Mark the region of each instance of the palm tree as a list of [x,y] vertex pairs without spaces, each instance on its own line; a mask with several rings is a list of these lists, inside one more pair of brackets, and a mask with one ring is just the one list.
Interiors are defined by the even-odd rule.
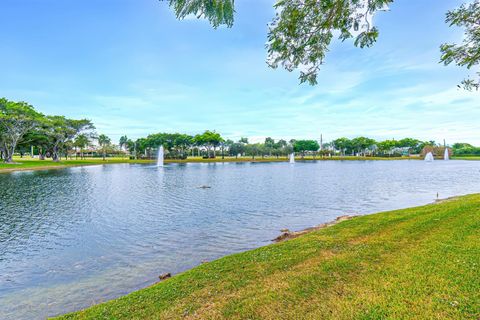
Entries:
[[102,134],[98,136],[98,140],[97,138],[99,144],[102,149],[103,159],[103,161],[105,161],[106,155],[106,147],[111,144],[111,139],[107,136],[103,134]]
[[[119,146],[121,150],[122,151],[126,151],[127,149],[129,140],[127,136],[125,135],[121,137],[119,141]],[[125,154],[125,152],[122,152],[122,157],[122,159]]]
[[80,153],[81,159],[84,159],[84,156],[83,149],[89,145],[90,143],[91,142],[89,137],[85,134],[81,134],[77,136],[74,142],[75,149],[76,147],[80,148]]

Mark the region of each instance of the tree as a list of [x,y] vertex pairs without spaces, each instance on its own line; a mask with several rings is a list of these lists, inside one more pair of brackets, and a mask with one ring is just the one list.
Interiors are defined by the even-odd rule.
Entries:
[[194,140],[197,144],[201,146],[205,146],[207,149],[208,156],[210,156],[210,151],[213,147],[213,156],[215,159],[216,155],[216,147],[217,147],[225,140],[221,137],[222,136],[214,131],[212,131],[206,130],[203,134],[197,135],[195,136]]
[[149,145],[149,143],[148,139],[144,138],[138,138],[134,143],[134,147],[135,159],[137,159],[139,154],[140,154],[144,153],[147,149]]
[[341,155],[345,156],[348,150],[350,152],[352,149],[352,143],[350,139],[343,137],[344,138],[339,138],[333,141],[334,148],[339,151]]
[[248,144],[249,143],[248,138],[244,137],[241,137],[239,141],[239,143],[246,144]]
[[275,147],[275,142],[273,138],[269,137],[268,136],[265,140],[263,148],[264,148],[265,153],[267,153],[270,157],[274,151]]
[[301,153],[302,159],[304,156],[306,151],[318,151],[320,147],[318,142],[314,140],[296,140],[293,145],[295,152],[297,152]]
[[384,154],[391,154],[393,149],[399,146],[399,142],[395,140],[386,140],[377,143],[377,146],[380,152]]
[[268,136],[265,140],[265,146],[273,148],[275,144],[275,142],[273,138],[269,137]]
[[111,143],[111,139],[107,136],[104,134],[100,134],[97,139],[98,142],[102,150],[102,156],[104,162],[106,159],[106,149]]
[[36,127],[28,132],[23,139],[23,143],[28,144],[32,146],[37,146],[38,152],[39,160],[45,160],[45,156],[48,150],[51,145],[51,141],[50,137],[46,134],[48,126],[43,118]]
[[230,139],[228,139],[221,142],[222,159],[226,158],[225,157],[225,149],[230,150],[230,149],[234,143],[234,141]]
[[216,1],[208,0],[168,0],[170,5],[173,9],[178,19],[183,19],[188,16],[193,14],[198,18],[206,18],[212,25],[215,28],[221,25],[226,25],[229,27],[233,26],[234,18],[234,0],[214,0]]
[[338,1],[324,0],[307,0],[303,1],[293,0],[282,0],[275,3],[276,15],[271,25],[268,36],[268,57],[267,61],[270,67],[276,68],[280,65],[290,72],[301,67],[305,70],[300,72],[300,83],[307,82],[313,85],[317,83],[317,75],[324,60],[330,44],[336,33],[341,41],[351,38],[355,38],[354,45],[362,48],[372,46],[378,36],[378,30],[370,22],[374,13],[390,4],[394,0],[369,0],[365,1],[351,0]]
[[90,137],[86,134],[80,134],[75,138],[74,142],[74,146],[80,148],[80,155],[81,159],[84,159],[84,148],[86,148],[91,142]]
[[174,134],[172,138],[173,142],[173,148],[175,148],[176,153],[178,157],[182,159],[186,159],[187,158],[187,154],[188,148],[192,147],[193,141],[193,137],[187,134]]
[[291,146],[289,146],[286,140],[280,139],[274,145],[274,153],[277,158],[281,155],[287,155],[293,151]]
[[376,143],[376,141],[372,139],[365,137],[358,137],[351,140],[352,146],[354,150],[360,154],[365,154],[367,150],[367,149],[371,149]]
[[119,141],[119,145],[120,151],[122,155],[122,158],[125,154],[126,149],[127,151],[128,146],[128,142],[129,140],[127,136],[125,135],[124,135],[120,137]]
[[414,153],[420,153],[421,149],[419,147],[421,143],[421,141],[417,139],[411,138],[405,138],[398,141],[398,146],[404,148],[408,148],[408,152],[409,154],[413,152]]
[[[462,4],[458,9],[447,12],[446,21],[451,26],[456,26],[465,28],[465,33],[463,38],[463,42],[461,45],[451,44],[442,44],[441,49],[442,53],[441,60],[446,66],[454,62],[454,63],[460,66],[465,66],[469,69],[480,64],[480,0],[476,0],[468,4]],[[477,91],[480,87],[480,72],[477,72],[477,79],[465,79],[462,83],[463,87],[468,90],[476,89]]]
[[475,147],[470,144],[466,143],[456,143],[451,147],[453,147],[453,151],[455,155],[480,155],[480,147]]
[[123,136],[121,136],[119,140],[119,146],[121,149],[126,147],[127,145],[128,140],[129,140],[127,136],[125,135]]
[[134,158],[137,159],[136,148],[136,141],[134,141],[130,139],[128,139],[126,143],[126,148],[130,154],[131,156],[132,154]]
[[[379,35],[379,30],[372,24],[373,16],[379,11],[386,10],[393,0],[278,0],[274,6],[276,15],[269,27],[267,47],[268,55],[267,62],[270,67],[275,68],[281,66],[289,71],[301,69],[299,78],[301,83],[307,82],[312,85],[317,84],[317,77],[333,39],[338,36],[339,40],[343,41],[353,38],[354,45],[361,48],[373,46]],[[479,31],[480,0],[475,0],[468,5],[464,4],[459,9],[447,12],[447,23],[466,28],[464,43],[460,46],[452,45],[441,45],[442,60],[446,65],[454,62],[460,66],[472,67],[480,63],[480,36]],[[177,18],[182,19],[193,14],[199,18],[206,18],[216,28],[221,25],[232,26],[234,21],[234,0],[169,0],[169,4],[176,14]],[[480,81],[469,79],[462,82],[466,89],[479,88]]]
[[452,145],[453,149],[457,149],[468,148],[473,148],[474,146],[468,143],[455,143]]
[[229,152],[230,156],[234,156],[238,159],[238,155],[243,155],[241,154],[245,153],[245,144],[238,142],[231,144],[229,148]]
[[68,119],[63,116],[46,116],[47,123],[46,130],[46,134],[50,137],[52,145],[51,147],[52,151],[52,157],[53,161],[57,162],[60,160],[59,156],[59,152],[62,147],[64,147],[67,141],[72,140],[81,132],[87,130],[93,130],[94,127],[91,121],[86,119],[78,120]]
[[255,157],[256,156],[258,155],[261,148],[260,144],[248,144],[246,145],[245,146],[245,153],[251,156],[254,161]]
[[44,116],[39,113],[30,105],[25,102],[15,102],[2,98],[0,101],[0,138],[1,148],[3,155],[4,162],[9,163],[13,163],[13,156],[18,143],[22,140],[25,135],[36,126],[37,126],[40,120]]

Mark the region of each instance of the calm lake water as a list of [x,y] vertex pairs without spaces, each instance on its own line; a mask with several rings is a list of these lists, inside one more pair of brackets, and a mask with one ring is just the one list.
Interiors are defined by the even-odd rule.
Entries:
[[[324,161],[303,163],[228,163],[169,165],[161,169],[150,165],[113,165],[30,172],[19,172],[0,175],[0,319],[39,319],[75,310],[122,295],[156,282],[159,274],[166,272],[180,272],[199,264],[203,260],[210,260],[229,254],[269,244],[282,228],[296,230],[326,222],[344,214],[364,214],[425,204],[434,201],[438,193],[440,198],[480,192],[480,161],[437,161],[430,163],[419,161]],[[202,190],[202,184],[212,187]]]

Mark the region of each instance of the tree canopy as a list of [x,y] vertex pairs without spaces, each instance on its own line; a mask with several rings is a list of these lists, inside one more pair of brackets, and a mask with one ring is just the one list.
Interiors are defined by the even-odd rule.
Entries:
[[294,149],[295,152],[299,152],[303,154],[307,151],[318,151],[320,148],[319,144],[317,141],[313,140],[296,140],[293,145]]
[[204,18],[208,20],[215,29],[221,25],[225,25],[229,27],[233,26],[234,18],[234,0],[168,0],[170,7],[172,7],[178,19],[183,19],[188,16],[193,14],[198,18]]
[[63,116],[46,116],[36,111],[34,107],[25,102],[20,102],[10,101],[5,98],[0,98],[0,157],[7,163],[13,161],[13,156],[16,151],[17,147],[24,147],[28,144],[31,146],[35,145],[39,148],[41,159],[47,151],[52,155],[53,160],[59,161],[59,151],[68,149],[77,135],[86,130],[93,130],[94,127],[90,120],[84,119],[79,120],[69,119]]
[[13,162],[12,158],[18,143],[21,142],[25,135],[32,129],[39,124],[42,115],[35,111],[35,109],[30,105],[24,102],[18,102],[10,101],[4,98],[0,98],[0,150],[4,155],[5,162]]
[[[470,69],[480,64],[480,1],[476,0],[469,4],[464,4],[457,9],[447,13],[446,22],[453,26],[461,27],[465,29],[462,45],[450,44],[443,44],[441,47],[442,54],[441,61],[446,65],[454,63],[460,66],[464,66]],[[467,78],[462,83],[465,88],[469,90],[474,89],[478,90],[480,87],[480,73],[478,70],[477,73],[478,79]]]
[[[307,82],[313,85],[317,83],[317,77],[324,62],[332,40],[337,36],[342,41],[352,38],[355,46],[362,48],[372,46],[376,41],[379,35],[379,30],[372,24],[372,18],[378,11],[386,10],[393,0],[278,0],[274,6],[276,14],[269,26],[267,48],[268,53],[267,62],[270,67],[275,68],[280,66],[289,71],[300,70],[299,78],[301,83]],[[441,44],[441,61],[446,65],[453,63],[470,69],[480,64],[480,0],[475,0],[447,13],[446,22],[453,26],[465,28],[465,36],[461,45],[451,44]],[[221,25],[232,26],[234,21],[234,0],[168,0],[171,8],[175,11],[177,18],[182,19],[190,15],[194,15],[198,18],[205,18],[216,28]],[[465,79],[462,84],[465,89],[480,89],[480,72],[476,72],[478,79]]]

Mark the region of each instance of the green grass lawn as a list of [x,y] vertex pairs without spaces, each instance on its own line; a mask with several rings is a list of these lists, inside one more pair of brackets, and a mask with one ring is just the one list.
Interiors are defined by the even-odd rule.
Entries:
[[121,298],[61,317],[63,319],[320,319],[480,319],[480,195],[471,195],[441,203],[359,217],[299,237],[288,241],[233,255],[202,265],[145,289],[133,293]]
[[452,157],[452,159],[457,160],[478,160],[476,161],[480,160],[480,156],[456,156]]
[[78,159],[76,160],[63,160],[59,162],[54,162],[50,159],[44,160],[43,161],[36,159],[15,157],[14,160],[15,164],[7,164],[3,162],[0,162],[0,172],[7,172],[21,170],[30,170],[41,169],[58,168],[74,166],[91,165],[107,164],[124,163],[149,163],[153,161],[139,160],[129,160],[126,158],[109,158],[104,161],[100,158],[87,158],[83,160]]
[[[7,164],[0,161],[0,173],[21,170],[33,170],[88,165],[110,164],[127,163],[154,163],[156,160],[130,160],[126,158],[108,158],[104,161],[100,158],[87,158],[83,160],[63,160],[59,162],[54,162],[50,159],[41,161],[37,159],[33,159],[26,157],[22,158],[14,157],[15,164]],[[226,162],[267,162],[288,161],[287,157],[282,157],[278,158],[274,157],[257,157],[254,159],[247,157],[238,158],[234,157],[224,157],[219,156],[214,159],[204,159],[200,157],[190,157],[185,160],[165,160],[165,163],[203,163]],[[409,159],[407,158],[392,158],[370,157],[334,157],[330,158],[325,158],[321,160],[390,160]],[[302,160],[308,161],[313,160],[320,160],[321,158],[306,157]],[[301,157],[297,157],[297,161],[302,161]]]

